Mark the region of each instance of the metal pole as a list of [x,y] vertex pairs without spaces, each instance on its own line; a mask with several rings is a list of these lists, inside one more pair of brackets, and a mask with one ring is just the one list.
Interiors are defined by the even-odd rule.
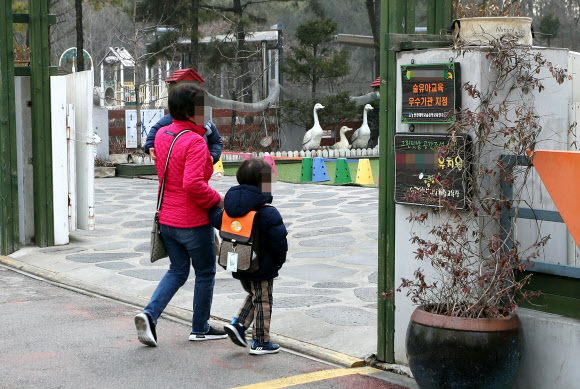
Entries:
[[49,40],[48,29],[47,2],[43,0],[29,0],[29,30],[31,51],[30,68],[32,132],[33,154],[33,181],[35,225],[35,241],[38,246],[43,247],[54,245],[54,220],[53,195],[52,150],[50,90],[49,59],[49,51],[48,46]]
[[0,0],[0,89],[3,93],[0,93],[0,254],[5,255],[13,253],[19,249],[19,229],[18,188],[16,138],[16,132],[14,69],[12,2],[8,0]]

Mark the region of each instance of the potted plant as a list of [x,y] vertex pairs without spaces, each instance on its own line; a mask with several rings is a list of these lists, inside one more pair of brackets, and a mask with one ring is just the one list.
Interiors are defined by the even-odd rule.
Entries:
[[112,142],[110,143],[109,148],[109,158],[112,164],[115,165],[119,164],[128,163],[129,159],[129,152],[126,148],[123,138],[117,138]]
[[[437,206],[415,208],[408,219],[412,224],[411,240],[415,248],[414,255],[420,266],[410,278],[404,278],[396,291],[403,291],[417,307],[412,316],[407,330],[406,347],[409,366],[420,388],[472,387],[509,388],[514,383],[524,348],[521,322],[515,311],[521,301],[535,296],[522,290],[531,277],[522,273],[548,241],[549,236],[539,236],[525,246],[514,233],[520,202],[526,201],[527,180],[530,176],[531,164],[515,168],[514,161],[533,152],[542,132],[541,118],[536,109],[534,96],[543,90],[547,77],[552,76],[559,85],[566,79],[565,71],[547,61],[542,54],[518,43],[518,37],[509,34],[490,41],[490,47],[485,50],[492,80],[484,86],[465,82],[462,88],[467,96],[475,100],[455,114],[455,120],[449,129],[449,142],[437,151],[442,160],[456,152],[457,138],[469,133],[471,140],[463,151],[469,157],[464,161],[461,179],[468,193],[465,207],[461,210],[447,197],[441,197],[452,185],[448,177],[442,174],[436,176],[428,189],[413,190],[408,193],[408,203],[421,202]],[[458,46],[460,57],[475,49],[467,46]],[[501,190],[507,185],[513,188],[513,196],[509,197]],[[509,210],[514,210],[511,218],[504,217]]]
[[517,43],[524,45],[532,45],[532,18],[526,17],[521,17],[521,9],[520,5],[523,0],[479,1],[468,0],[470,1],[453,3],[456,18],[452,23],[449,29],[456,41],[461,41],[465,44],[480,46],[489,45],[490,40],[498,38],[506,34],[510,34],[518,38]]

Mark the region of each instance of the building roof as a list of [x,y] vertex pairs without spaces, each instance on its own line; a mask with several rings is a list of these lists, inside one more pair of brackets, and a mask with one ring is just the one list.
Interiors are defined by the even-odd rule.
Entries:
[[184,81],[196,81],[201,83],[205,82],[204,78],[197,72],[193,69],[189,68],[187,69],[180,69],[175,71],[170,77],[165,80],[168,83]]
[[104,65],[113,65],[120,62],[124,67],[134,68],[135,62],[133,58],[129,52],[123,47],[109,47],[109,50],[102,60],[99,63],[100,66],[104,61]]
[[380,87],[380,77],[378,77],[371,85],[372,88],[376,88]]

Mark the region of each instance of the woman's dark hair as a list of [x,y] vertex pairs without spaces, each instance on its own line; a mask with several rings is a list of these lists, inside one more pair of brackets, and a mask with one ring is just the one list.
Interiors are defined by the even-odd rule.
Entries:
[[270,183],[271,179],[272,169],[269,163],[262,159],[255,158],[253,159],[248,159],[241,164],[236,174],[236,179],[240,185],[250,185],[260,187],[262,183]]
[[170,92],[168,101],[169,111],[172,117],[177,120],[188,120],[188,116],[194,116],[196,111],[196,107],[203,107],[204,103],[204,90],[192,84],[184,84],[176,87]]

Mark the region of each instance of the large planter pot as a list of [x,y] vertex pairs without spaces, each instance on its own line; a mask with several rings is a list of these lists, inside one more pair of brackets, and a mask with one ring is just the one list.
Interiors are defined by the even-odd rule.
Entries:
[[125,154],[127,153],[123,154],[110,154],[109,157],[111,161],[111,163],[115,165],[120,164],[128,163],[129,158],[129,154]]
[[518,37],[518,43],[522,45],[532,45],[532,19],[527,17],[479,17],[475,18],[466,18],[454,20],[453,25],[453,36],[455,40],[460,39],[469,45],[482,46],[488,45],[492,39],[496,39],[506,34],[511,34]]
[[506,318],[492,319],[473,319],[452,317],[428,313],[418,307],[412,315],[407,331],[406,342],[407,355],[410,368],[417,383],[421,389],[430,388],[483,388],[487,389],[498,388],[511,388],[516,379],[524,347],[524,340],[521,322],[517,315],[513,314]]

